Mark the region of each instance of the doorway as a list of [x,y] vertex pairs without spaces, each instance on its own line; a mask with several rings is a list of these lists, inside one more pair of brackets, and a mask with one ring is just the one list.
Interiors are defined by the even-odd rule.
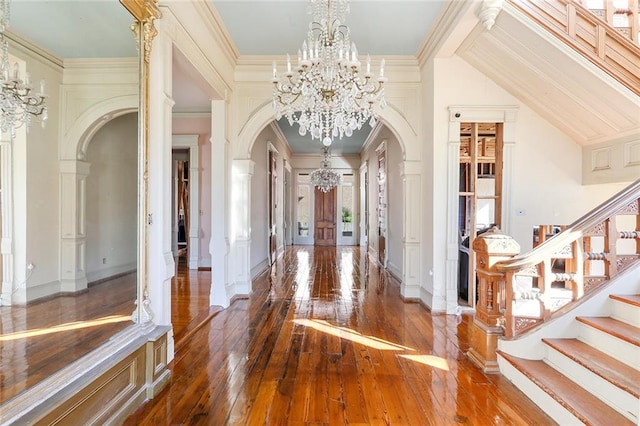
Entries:
[[314,205],[315,205],[314,211],[315,245],[322,246],[336,246],[336,208],[337,190],[334,186],[330,191],[324,192],[315,187]]
[[459,182],[459,211],[458,222],[459,246],[458,295],[462,302],[474,308],[477,298],[475,266],[475,257],[472,247],[475,238],[495,226],[501,227],[502,217],[503,127],[502,123],[460,123]]

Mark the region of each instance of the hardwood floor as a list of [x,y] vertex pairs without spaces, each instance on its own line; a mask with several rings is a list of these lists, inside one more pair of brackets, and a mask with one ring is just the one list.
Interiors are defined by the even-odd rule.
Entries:
[[[4,404],[12,398],[85,355],[112,336],[131,324],[130,316],[135,307],[136,289],[136,273],[130,273],[89,287],[88,291],[74,296],[62,296],[30,304],[26,307],[0,307],[0,404]],[[172,281],[172,319],[176,349],[201,325],[222,309],[218,307],[209,307],[211,272],[188,270],[185,256],[177,259],[177,274]]]
[[271,270],[254,281],[250,299],[239,300],[190,333],[177,351],[171,367],[173,375],[170,385],[153,400],[148,402],[125,422],[130,425],[164,425],[187,424],[222,425],[288,424],[295,425],[388,424],[439,425],[457,424],[545,425],[554,423],[502,376],[487,376],[471,365],[465,355],[468,345],[472,316],[432,315],[420,305],[401,302],[397,283],[367,260],[358,247],[296,247],[289,248]]
[[61,296],[23,306],[0,306],[0,345],[0,404],[2,404],[85,355],[112,336],[132,323],[130,317],[134,309],[136,295],[135,272],[90,287],[86,292],[73,296]]

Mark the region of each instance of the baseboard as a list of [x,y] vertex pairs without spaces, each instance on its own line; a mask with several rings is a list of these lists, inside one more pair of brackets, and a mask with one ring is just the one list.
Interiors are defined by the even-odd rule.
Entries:
[[197,270],[200,271],[210,271],[213,269],[210,266],[208,267],[198,267]]
[[103,278],[98,280],[92,281],[87,284],[88,287],[92,287],[101,284],[105,282],[125,276],[136,272],[136,269],[133,270],[124,272],[111,276]]
[[124,274],[134,272],[137,268],[136,262],[131,262],[131,263],[109,267],[89,272],[88,271],[86,275],[88,283],[92,283],[98,281],[107,279]]
[[268,259],[265,259],[253,267],[252,268],[250,274],[251,272],[251,279],[253,280],[257,278],[260,275],[266,271],[269,267]]
[[162,387],[168,383],[166,359],[166,337],[170,327],[147,325],[132,325],[93,351],[4,404],[0,409],[3,414],[0,424],[32,424],[36,423],[53,424],[111,424],[131,413],[148,397],[150,386],[156,394]]

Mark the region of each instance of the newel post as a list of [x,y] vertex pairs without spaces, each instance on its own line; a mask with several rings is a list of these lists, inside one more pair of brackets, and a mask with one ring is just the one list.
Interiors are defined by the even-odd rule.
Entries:
[[500,319],[504,314],[505,302],[505,274],[495,270],[495,264],[500,261],[508,259],[520,253],[520,246],[514,239],[501,233],[496,226],[492,230],[477,237],[473,243],[473,248],[476,258],[476,273],[478,281],[478,301],[476,307],[476,312],[471,331],[471,347],[467,353],[469,359],[486,373],[499,373],[496,354],[498,338],[505,333],[499,323]]

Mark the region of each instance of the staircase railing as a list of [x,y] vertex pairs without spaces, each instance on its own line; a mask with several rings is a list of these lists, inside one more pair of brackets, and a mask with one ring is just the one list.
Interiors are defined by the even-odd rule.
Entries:
[[[519,254],[519,245],[510,237],[501,233],[497,229],[480,235],[474,240],[473,248],[476,253],[476,267],[478,282],[478,301],[472,329],[471,347],[468,353],[469,358],[487,373],[499,371],[496,359],[497,340],[499,336],[512,338],[572,308],[581,298],[595,290],[633,264],[640,261],[640,179],[578,220],[525,254]],[[563,263],[561,268],[554,267],[559,259]],[[553,292],[565,293],[559,298]]]
[[[631,0],[629,11],[632,15],[628,17],[632,24],[627,29],[615,27],[575,0],[507,0],[507,2],[549,31],[636,94],[640,96],[640,47],[638,43],[638,0]],[[613,22],[615,11],[612,4],[603,11],[605,17]],[[609,5],[611,0],[605,0]]]

